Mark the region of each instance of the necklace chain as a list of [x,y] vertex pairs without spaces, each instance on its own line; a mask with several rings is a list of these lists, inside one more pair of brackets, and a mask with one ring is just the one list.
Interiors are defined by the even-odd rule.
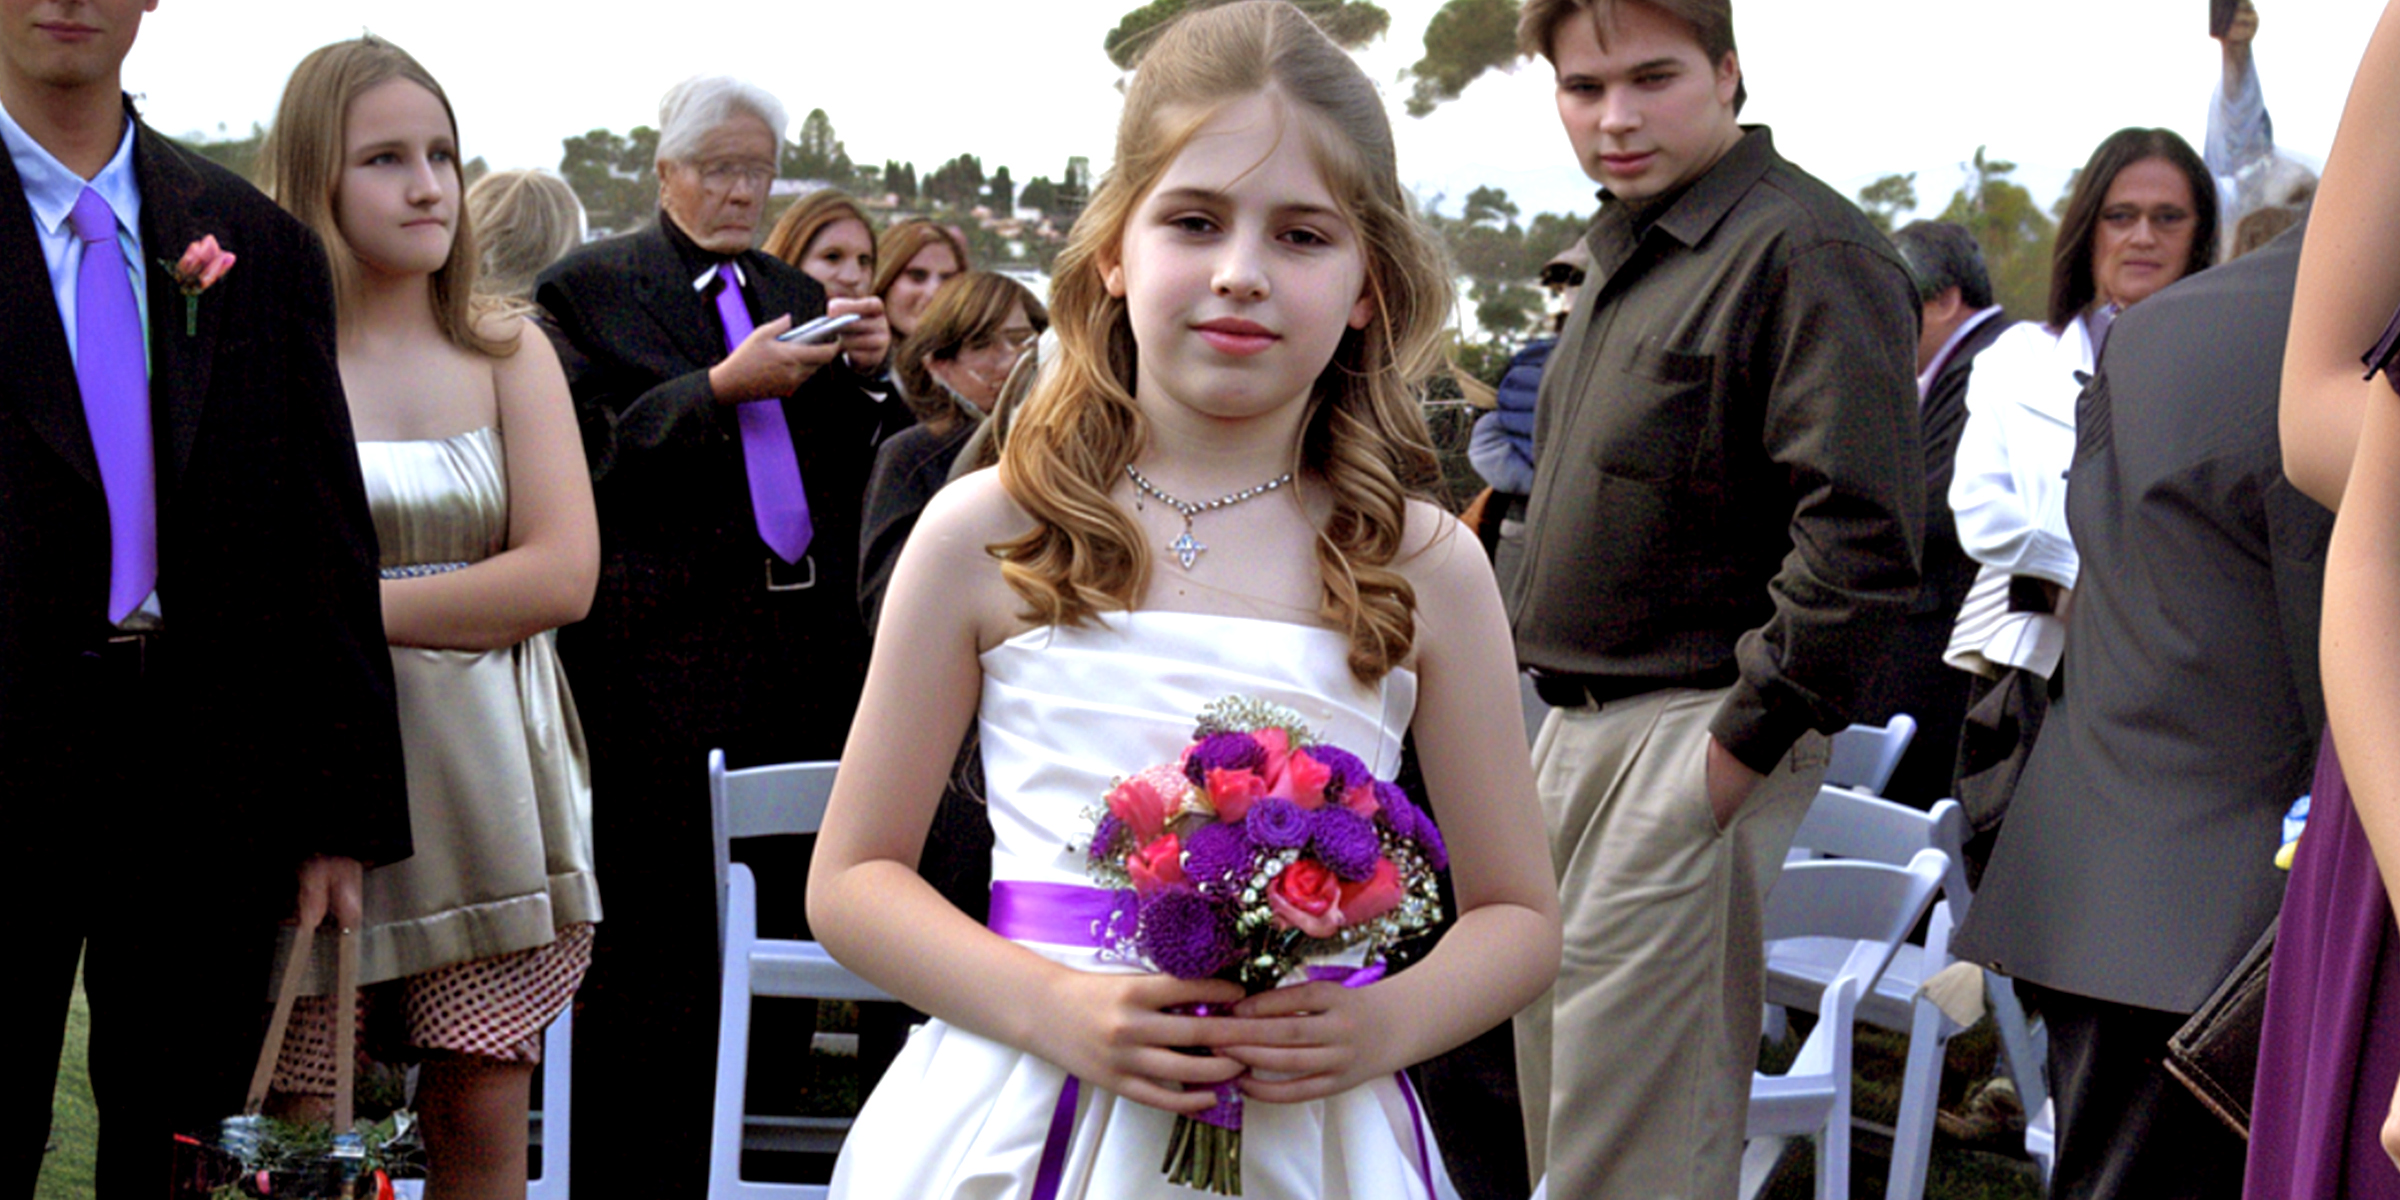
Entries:
[[1258,485],[1201,503],[1187,502],[1162,490],[1141,474],[1135,466],[1128,462],[1125,472],[1138,490],[1181,514],[1184,521],[1184,531],[1169,547],[1176,555],[1185,570],[1191,571],[1199,556],[1209,548],[1195,539],[1192,529],[1194,519],[1201,513],[1231,506],[1276,490],[1293,480],[1292,472],[1287,471]]

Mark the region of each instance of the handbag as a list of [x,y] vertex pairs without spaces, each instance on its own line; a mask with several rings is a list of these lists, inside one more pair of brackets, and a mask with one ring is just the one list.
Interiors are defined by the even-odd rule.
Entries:
[[329,1128],[312,1128],[272,1120],[261,1114],[313,949],[313,929],[297,928],[280,974],[274,1009],[240,1114],[223,1119],[216,1159],[232,1166],[230,1182],[245,1196],[325,1200],[392,1194],[385,1169],[414,1143],[408,1132],[414,1121],[403,1112],[391,1128],[360,1129],[355,1121],[358,947],[355,931],[342,930],[337,943],[334,1027],[336,1084]]
[[2271,921],[2260,938],[2211,996],[2169,1040],[2165,1065],[2171,1075],[2193,1092],[2209,1110],[2247,1141],[2276,931],[2279,921]]

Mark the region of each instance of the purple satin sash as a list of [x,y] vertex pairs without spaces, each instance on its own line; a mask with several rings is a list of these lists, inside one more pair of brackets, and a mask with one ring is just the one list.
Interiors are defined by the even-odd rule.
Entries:
[[[989,928],[1009,939],[1105,949],[1132,934],[1138,923],[1139,901],[1134,891],[1029,881],[999,880],[992,883]],[[1063,1178],[1065,1154],[1072,1135],[1081,1081],[1069,1074],[1053,1112],[1030,1200],[1056,1200]],[[1425,1119],[1411,1083],[1403,1071],[1394,1075],[1409,1112],[1421,1173],[1429,1198],[1434,1194]],[[1345,987],[1364,987],[1384,977],[1385,969],[1381,963],[1364,968],[1313,966],[1305,970],[1310,982],[1338,981]]]

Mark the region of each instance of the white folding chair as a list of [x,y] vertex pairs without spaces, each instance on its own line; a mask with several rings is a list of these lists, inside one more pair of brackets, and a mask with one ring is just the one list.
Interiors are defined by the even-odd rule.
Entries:
[[[1822,854],[1899,866],[1927,849],[1940,851],[1947,860],[1940,901],[1932,909],[1923,945],[1902,944],[1884,974],[1857,1000],[1856,1019],[1909,1036],[1886,1200],[1921,1200],[1940,1088],[1944,1045],[1960,1028],[1919,992],[1926,980],[1953,962],[1948,941],[1973,900],[1960,857],[1965,828],[1963,809],[1955,800],[1943,800],[1925,812],[1849,789],[1829,786],[1821,790],[1794,838],[1794,862]],[[1839,938],[1811,937],[1769,941],[1766,997],[1770,1005],[1808,1009],[1847,959],[1852,944]],[[2030,1113],[2043,1103],[2039,1028],[2030,1029],[2006,979],[1987,975],[1987,998],[2001,1033],[2009,1070]]]
[[[530,1113],[529,1144],[542,1150],[541,1173],[528,1179],[527,1200],[568,1200],[572,1046],[572,1005],[568,1006],[544,1033],[543,1060],[539,1068],[543,1106]],[[425,1183],[424,1179],[393,1180],[395,1195],[405,1200],[421,1200]]]
[[1853,724],[1831,738],[1825,784],[1881,795],[1913,738],[1918,725],[1912,716],[1895,713],[1883,727]]
[[[1849,949],[1814,1003],[1820,1019],[1784,1075],[1753,1075],[1746,1135],[1755,1141],[1807,1134],[1816,1139],[1817,1193],[1821,1200],[1847,1200],[1849,1193],[1853,1026],[1860,998],[1870,993],[1920,917],[1925,914],[1951,865],[1947,855],[1931,848],[1917,853],[1904,868],[1857,858],[1787,863],[1769,897],[1763,929],[1770,942],[1817,938],[1840,939]],[[1746,1168],[1744,1196],[1754,1195],[1765,1179]]]
[[729,861],[729,843],[735,839],[776,834],[814,833],[823,820],[837,765],[831,762],[780,764],[729,772],[722,751],[711,751],[708,763],[721,922],[722,992],[708,1190],[709,1200],[819,1200],[827,1194],[825,1186],[752,1182],[739,1177],[744,1148],[819,1153],[837,1152],[851,1122],[845,1118],[754,1118],[744,1112],[753,996],[888,1001],[889,995],[843,968],[815,941],[762,939],[757,936],[756,883],[747,866]]
[[2055,1163],[2055,1110],[2053,1102],[2046,1098],[2038,1109],[2030,1109],[2025,1141],[2026,1152],[2037,1164],[2046,1190],[2049,1185]]

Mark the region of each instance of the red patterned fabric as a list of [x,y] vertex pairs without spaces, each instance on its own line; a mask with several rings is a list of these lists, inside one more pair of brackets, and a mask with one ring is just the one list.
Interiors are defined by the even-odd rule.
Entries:
[[[541,1032],[567,1007],[590,963],[594,925],[580,922],[559,929],[553,943],[530,950],[459,963],[361,991],[359,1057],[368,1059],[365,1030],[370,1007],[399,1003],[407,1057],[439,1053],[470,1055],[505,1063],[536,1064],[541,1060]],[[274,1089],[288,1094],[332,1095],[336,1085],[331,997],[309,996],[297,1000],[275,1070]]]

